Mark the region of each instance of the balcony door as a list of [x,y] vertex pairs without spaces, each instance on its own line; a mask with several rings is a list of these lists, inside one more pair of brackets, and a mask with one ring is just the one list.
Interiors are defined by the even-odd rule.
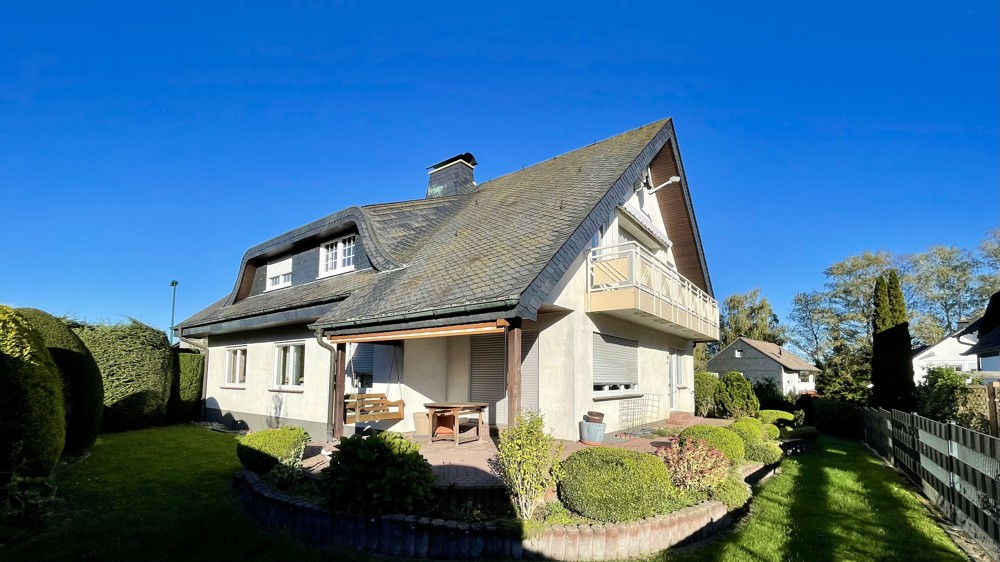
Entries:
[[688,389],[688,381],[683,367],[681,351],[670,348],[666,362],[667,373],[669,384],[669,403],[671,412],[679,411],[679,393]]

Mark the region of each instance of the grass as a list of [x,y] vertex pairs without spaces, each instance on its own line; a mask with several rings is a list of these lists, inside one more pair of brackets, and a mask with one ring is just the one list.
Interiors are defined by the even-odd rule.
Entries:
[[732,561],[840,561],[851,560],[962,561],[967,559],[931,517],[919,497],[898,475],[876,459],[860,443],[833,438],[822,437],[815,452],[785,460],[782,465],[782,473],[774,477],[757,490],[748,518],[734,531],[711,542],[667,552],[664,558],[670,562]]
[[0,545],[0,560],[208,560],[219,562],[228,560],[289,559],[304,561],[337,559],[366,561],[368,557],[345,552],[321,552],[280,536],[260,532],[240,510],[231,485],[233,473],[240,468],[235,452],[235,440],[231,435],[216,433],[191,425],[180,425],[100,436],[89,457],[56,473],[55,481],[63,508],[42,532],[18,539],[11,545]]

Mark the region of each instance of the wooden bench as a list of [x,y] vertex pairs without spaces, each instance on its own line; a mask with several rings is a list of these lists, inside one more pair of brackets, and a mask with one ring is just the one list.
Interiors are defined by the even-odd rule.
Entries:
[[384,393],[370,393],[368,394],[349,394],[345,396],[345,418],[347,423],[355,423],[385,420],[400,420],[404,418],[404,408],[405,404],[403,400],[389,401]]

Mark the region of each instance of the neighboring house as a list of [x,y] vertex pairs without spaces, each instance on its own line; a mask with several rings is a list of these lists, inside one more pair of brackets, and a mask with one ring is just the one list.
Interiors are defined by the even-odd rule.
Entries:
[[603,411],[610,430],[621,428],[621,414],[643,396],[644,417],[663,420],[673,411],[693,412],[693,344],[717,339],[719,317],[672,122],[668,118],[478,185],[472,174],[477,161],[468,152],[432,166],[425,199],[347,208],[251,248],[242,259],[232,292],[177,326],[177,335],[208,350],[205,401],[207,419],[259,428],[299,424],[317,438],[351,434],[355,427],[344,427],[344,395],[360,391],[383,393],[406,404],[406,418],[375,422],[374,427],[403,432],[415,430],[412,413],[424,411],[424,402],[477,401],[489,403],[488,418],[493,426],[505,426],[522,410],[538,409],[557,438],[578,439],[578,423],[589,410]]
[[924,380],[929,369],[941,367],[950,367],[957,371],[978,371],[978,363],[975,357],[964,355],[977,341],[976,332],[978,328],[979,319],[972,322],[960,321],[957,330],[936,344],[924,347],[914,354],[913,361],[914,380],[916,384],[921,384]]
[[978,342],[962,354],[977,357],[979,371],[1000,373],[1000,291],[991,296],[985,312],[978,322],[976,328],[976,335]]
[[708,361],[707,366],[710,371],[722,374],[732,371],[741,372],[750,382],[773,381],[784,394],[810,392],[815,390],[815,374],[821,370],[776,344],[769,342],[741,337],[722,350],[714,357]]

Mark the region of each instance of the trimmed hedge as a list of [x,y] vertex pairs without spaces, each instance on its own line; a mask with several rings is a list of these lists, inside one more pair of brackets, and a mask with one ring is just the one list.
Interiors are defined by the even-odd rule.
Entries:
[[813,426],[804,426],[784,431],[784,439],[804,439],[812,441],[818,439],[821,433]]
[[714,395],[719,382],[718,377],[706,372],[696,372],[694,380],[695,415],[705,417],[714,412]]
[[64,448],[66,431],[62,384],[59,372],[40,335],[33,330],[26,319],[9,307],[0,305],[0,429],[0,485],[10,481],[11,462],[17,463],[14,469],[21,476],[48,476],[56,465]]
[[61,375],[64,399],[66,434],[64,453],[78,453],[92,446],[99,432],[104,405],[104,391],[102,377],[96,361],[84,343],[64,321],[43,311],[32,308],[21,308],[16,311],[25,318],[42,339]]
[[747,460],[763,463],[767,465],[774,464],[780,461],[783,455],[783,451],[777,443],[772,441],[756,441],[746,444],[746,456]]
[[173,386],[170,400],[168,404],[169,408],[168,414],[170,419],[176,421],[187,421],[198,419],[200,412],[201,395],[205,366],[204,355],[199,353],[175,352],[174,355],[176,370],[175,374],[176,382]]
[[[780,410],[761,410],[758,416],[762,423],[767,424],[774,424],[780,426],[792,425],[795,416],[792,413]],[[779,421],[784,422],[788,423],[779,423]]]
[[76,331],[93,355],[100,369],[104,385],[104,401],[105,409],[102,424],[102,431],[121,431],[157,425],[164,421],[173,373],[173,362],[172,351],[165,335],[162,331],[130,318],[129,323],[93,325],[81,327]]
[[237,450],[237,455],[240,461],[246,469],[261,474],[267,474],[278,463],[294,466],[301,462],[309,436],[302,427],[283,427],[252,432],[238,439]]
[[745,446],[740,436],[726,428],[707,425],[693,425],[681,431],[680,437],[685,439],[690,438],[705,440],[708,444],[722,452],[731,463],[736,464],[742,463],[745,458]]
[[762,441],[762,425],[758,420],[751,418],[741,418],[727,427],[731,431],[737,434],[742,440],[745,446]]
[[744,416],[756,416],[760,408],[759,402],[752,389],[749,381],[738,372],[732,371],[722,377],[714,395],[714,402],[717,416],[727,418],[736,418]]
[[862,419],[859,407],[852,403],[828,398],[816,398],[812,402],[815,418],[815,427],[822,433],[846,438],[857,439],[862,435]]
[[728,478],[719,484],[712,490],[710,495],[712,499],[722,502],[731,510],[739,508],[745,505],[752,495],[750,488],[737,474],[731,474]]
[[322,484],[327,496],[327,504],[332,508],[345,511],[370,514],[397,513],[423,513],[433,500],[435,475],[430,464],[419,452],[419,444],[408,440],[397,433],[386,431],[366,436],[360,433],[341,440],[337,449],[330,458],[330,465],[322,471],[323,477]]
[[762,435],[764,439],[771,440],[777,440],[780,435],[780,428],[774,424],[769,423],[762,426]]
[[563,475],[559,487],[559,496],[566,507],[585,517],[604,522],[629,522],[663,513],[669,508],[671,500],[680,493],[671,482],[670,474],[662,461],[656,455],[608,447],[596,447],[578,451],[569,456],[562,466]]

